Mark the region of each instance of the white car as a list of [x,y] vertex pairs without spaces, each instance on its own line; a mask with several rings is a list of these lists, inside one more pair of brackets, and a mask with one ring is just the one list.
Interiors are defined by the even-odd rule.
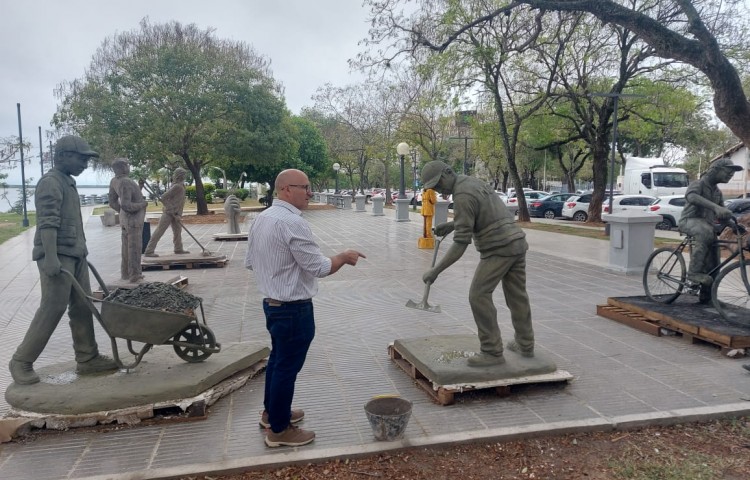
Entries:
[[612,212],[609,211],[609,202],[604,200],[602,207],[602,214],[615,213],[619,213],[625,211],[645,211],[648,206],[656,200],[656,197],[645,195],[640,195],[635,194],[631,195],[614,195],[612,198]]
[[[548,196],[549,192],[529,190],[524,190],[524,196],[526,199],[527,207],[531,200],[536,200]],[[514,215],[518,215],[518,199],[515,193],[512,193],[505,202],[507,207]]]
[[658,198],[649,205],[646,210],[649,213],[662,216],[662,221],[656,225],[656,229],[669,230],[677,226],[686,202],[684,195],[672,195]]
[[587,221],[589,205],[593,194],[589,193],[585,193],[587,194],[575,195],[569,198],[563,205],[562,212],[561,211],[562,217],[576,221],[583,222]]

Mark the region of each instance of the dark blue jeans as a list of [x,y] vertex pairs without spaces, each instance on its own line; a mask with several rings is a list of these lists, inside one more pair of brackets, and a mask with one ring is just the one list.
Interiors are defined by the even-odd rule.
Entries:
[[265,384],[264,407],[268,413],[272,431],[278,433],[286,429],[290,422],[292,402],[297,375],[304,364],[309,347],[314,337],[315,329],[313,306],[312,302],[273,306],[264,301],[263,307],[266,318],[266,326],[271,336],[272,347],[266,369]]

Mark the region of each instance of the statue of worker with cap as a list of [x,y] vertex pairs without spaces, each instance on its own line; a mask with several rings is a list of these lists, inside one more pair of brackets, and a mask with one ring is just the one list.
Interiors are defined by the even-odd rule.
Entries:
[[497,310],[493,302],[493,292],[501,281],[506,304],[510,311],[515,338],[506,344],[506,348],[524,357],[534,357],[534,337],[529,299],[526,290],[526,265],[525,258],[528,247],[523,230],[516,224],[514,218],[494,191],[484,182],[472,177],[456,174],[450,166],[440,161],[430,161],[422,168],[421,177],[425,189],[431,188],[443,194],[453,194],[454,221],[440,224],[435,227],[435,235],[442,236],[454,232],[453,243],[441,260],[432,268],[423,274],[423,282],[432,284],[441,273],[461,257],[472,242],[481,256],[470,287],[469,301],[478,332],[481,352],[468,358],[468,365],[476,367],[486,367],[505,363],[503,342],[497,320]]
[[732,215],[731,211],[724,206],[722,194],[718,187],[719,183],[728,183],[737,171],[741,171],[744,167],[734,164],[730,159],[725,157],[712,163],[704,174],[700,178],[689,185],[685,195],[686,204],[683,210],[678,226],[680,232],[693,237],[688,275],[688,280],[700,285],[699,302],[704,305],[711,302],[711,286],[715,276],[707,274],[720,263],[720,254],[719,247],[716,243],[716,235],[715,226],[718,222],[726,222]]
[[41,380],[32,366],[46,346],[67,308],[78,374],[85,375],[117,370],[117,365],[113,360],[99,353],[94,331],[93,318],[88,302],[72,285],[73,277],[87,294],[91,295],[87,251],[78,192],[73,176],[77,176],[86,170],[90,157],[100,157],[84,140],[76,136],[64,136],[57,141],[54,156],[54,167],[42,176],[36,187],[35,200],[37,227],[32,254],[39,270],[41,291],[41,302],[21,343],[12,356],[9,367],[14,383],[21,385],[35,384]]

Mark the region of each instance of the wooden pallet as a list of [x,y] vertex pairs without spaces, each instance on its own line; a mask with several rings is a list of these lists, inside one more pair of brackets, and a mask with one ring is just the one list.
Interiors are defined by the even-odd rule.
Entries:
[[391,343],[388,347],[388,352],[392,361],[412,378],[418,386],[431,396],[439,405],[450,405],[455,403],[455,395],[478,390],[494,390],[499,396],[509,396],[513,385],[564,382],[573,378],[568,371],[558,370],[553,373],[523,377],[508,378],[494,381],[478,382],[467,384],[439,385],[432,381],[413,364],[408,361]]
[[195,259],[183,261],[178,260],[174,260],[154,262],[142,262],[142,270],[160,270],[183,269],[212,268],[223,268],[228,262],[227,258],[225,257],[215,260],[195,260]]
[[667,305],[651,301],[645,297],[615,297],[607,299],[607,304],[597,305],[597,315],[629,326],[656,336],[661,336],[666,332],[673,332],[690,339],[694,343],[702,342],[718,346],[723,354],[743,349],[750,348],[750,324],[742,324],[727,322],[709,308],[705,308],[684,302]]

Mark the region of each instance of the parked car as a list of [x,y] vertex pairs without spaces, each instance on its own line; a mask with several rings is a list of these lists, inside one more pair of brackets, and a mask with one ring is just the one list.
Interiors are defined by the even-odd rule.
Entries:
[[612,212],[609,211],[610,206],[608,201],[603,202],[602,209],[602,214],[613,213],[617,213],[625,211],[645,211],[648,206],[656,200],[656,197],[648,195],[642,195],[632,194],[630,195],[613,195],[612,200]]
[[576,195],[569,198],[565,201],[561,212],[561,216],[567,219],[571,219],[575,221],[584,222],[588,219],[588,210],[593,194],[587,192],[586,194]]
[[496,193],[502,202],[507,205],[508,195],[501,191],[496,191]]
[[737,217],[739,217],[750,214],[750,199],[734,199],[731,203],[725,206]]
[[[526,198],[527,206],[533,200],[539,199],[549,195],[548,193],[543,191],[538,191],[530,190],[528,191],[524,191],[524,197]],[[515,216],[518,212],[518,199],[515,192],[509,196],[506,205],[511,211]]]
[[573,196],[569,193],[559,193],[546,196],[539,199],[533,200],[528,204],[530,217],[553,219],[556,217],[561,217],[564,204],[566,200]]
[[651,203],[646,210],[649,213],[662,216],[662,221],[656,225],[656,228],[662,230],[670,230],[677,226],[686,202],[684,195],[671,195],[658,198]]

